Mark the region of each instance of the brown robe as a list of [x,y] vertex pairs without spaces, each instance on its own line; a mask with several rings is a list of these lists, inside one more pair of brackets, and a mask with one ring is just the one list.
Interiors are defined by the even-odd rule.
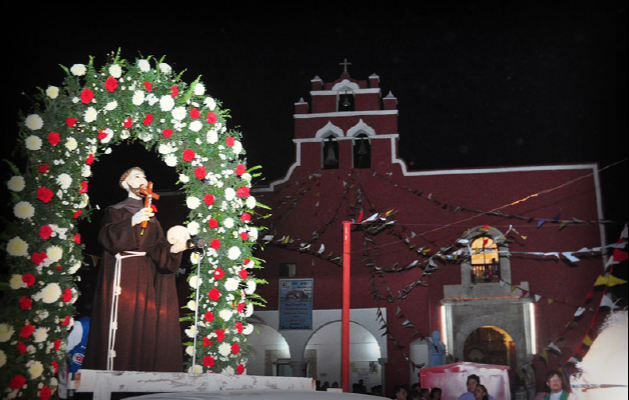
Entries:
[[107,369],[107,353],[113,282],[117,252],[136,251],[146,252],[146,256],[129,257],[122,260],[118,314],[118,329],[116,334],[113,370],[171,372],[183,372],[183,349],[179,321],[179,306],[174,272],[180,267],[181,253],[176,254],[170,253],[170,248],[160,224],[153,216],[141,236],[141,224],[131,227],[131,217],[143,207],[142,200],[127,199],[106,209],[98,239],[104,250],[98,274],[88,341],[83,368],[103,370]]

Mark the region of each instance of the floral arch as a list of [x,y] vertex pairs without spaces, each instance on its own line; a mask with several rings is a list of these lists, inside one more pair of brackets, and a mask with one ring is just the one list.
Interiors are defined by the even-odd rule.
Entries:
[[261,283],[251,271],[261,264],[252,254],[259,230],[251,222],[256,201],[249,191],[253,168],[246,169],[240,132],[228,130],[225,123],[230,114],[207,93],[200,78],[187,85],[162,58],[147,57],[128,62],[117,53],[98,70],[93,61],[63,69],[68,73],[62,85],[41,89],[32,110],[20,123],[19,142],[27,162],[25,170],[21,171],[12,164],[7,186],[11,195],[12,218],[7,224],[2,241],[8,275],[2,281],[2,316],[0,322],[0,381],[3,398],[51,398],[57,387],[56,374],[65,357],[65,339],[73,324],[74,304],[79,295],[74,282],[75,274],[82,264],[82,244],[76,221],[89,215],[89,180],[92,164],[100,155],[111,151],[111,146],[127,141],[138,141],[157,153],[167,165],[176,169],[189,210],[187,225],[190,234],[205,239],[207,246],[202,258],[196,255],[200,273],[193,272],[188,279],[192,289],[200,288],[198,305],[194,291],[189,303],[191,327],[187,331],[188,372],[245,373],[246,337],[254,328],[244,320],[252,313],[253,305],[263,301],[255,292],[256,284]]

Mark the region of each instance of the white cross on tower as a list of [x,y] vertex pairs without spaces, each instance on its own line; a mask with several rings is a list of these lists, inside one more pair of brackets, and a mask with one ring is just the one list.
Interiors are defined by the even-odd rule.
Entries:
[[343,62],[338,65],[342,65],[344,68],[344,73],[348,73],[347,66],[352,64],[348,62],[346,58],[345,57],[344,62]]

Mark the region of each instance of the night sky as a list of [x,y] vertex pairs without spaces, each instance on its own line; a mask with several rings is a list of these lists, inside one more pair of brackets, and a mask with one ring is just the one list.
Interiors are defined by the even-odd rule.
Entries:
[[[231,127],[242,131],[249,166],[262,165],[266,180],[281,178],[293,160],[293,104],[302,97],[309,102],[310,80],[316,76],[328,82],[339,78],[345,57],[351,64],[348,69],[353,78],[363,80],[377,73],[384,96],[391,92],[398,98],[400,153],[412,169],[430,169],[596,162],[603,168],[614,163],[620,163],[601,172],[607,220],[627,220],[627,1],[587,2],[554,1],[540,6],[503,2],[473,1],[448,3],[440,8],[417,5],[389,11],[380,10],[384,3],[357,9],[341,3],[332,7],[314,4],[277,18],[271,6],[241,16],[242,8],[195,10],[193,4],[170,5],[164,13],[106,8],[85,13],[47,10],[35,16],[28,8],[11,14],[15,24],[3,26],[5,41],[9,41],[4,64],[5,78],[12,87],[12,107],[5,108],[4,138],[14,137],[18,109],[28,109],[29,101],[19,93],[34,94],[35,88],[61,83],[65,74],[59,66],[87,63],[90,54],[98,67],[106,62],[107,54],[120,48],[122,57],[132,61],[138,54],[162,57],[189,82],[201,75],[208,92],[232,112]],[[104,164],[95,174],[120,174]],[[607,240],[615,242],[621,227],[616,226]],[[3,145],[3,155],[12,147]]]

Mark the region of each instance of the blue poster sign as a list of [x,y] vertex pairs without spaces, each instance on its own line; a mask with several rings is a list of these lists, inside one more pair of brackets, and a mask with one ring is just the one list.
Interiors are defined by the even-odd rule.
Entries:
[[312,329],[313,283],[313,279],[280,279],[279,284],[279,330],[302,329]]

